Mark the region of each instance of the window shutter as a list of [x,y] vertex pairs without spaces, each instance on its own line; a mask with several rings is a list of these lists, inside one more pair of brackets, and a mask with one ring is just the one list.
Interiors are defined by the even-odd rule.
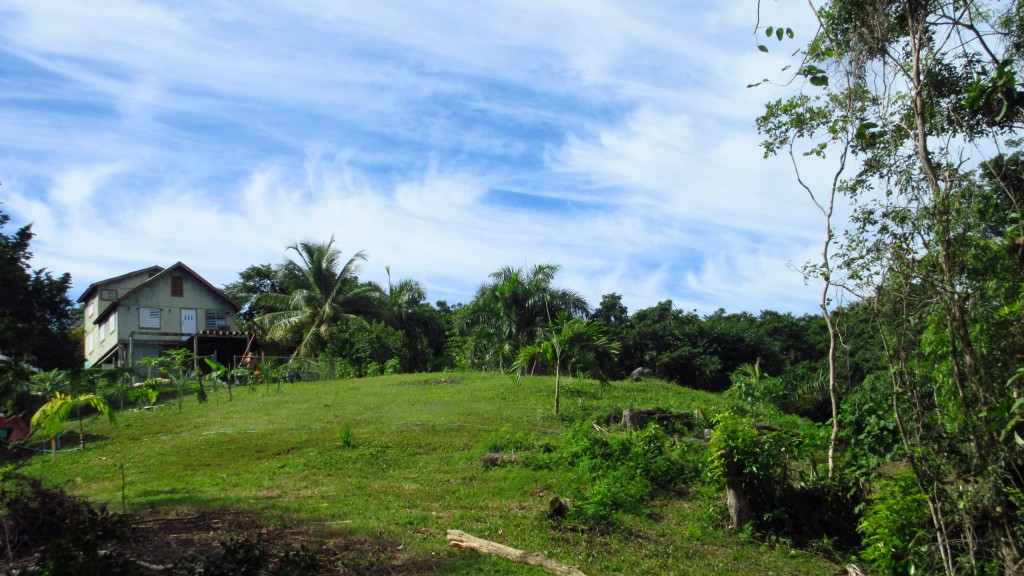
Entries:
[[183,297],[183,276],[171,276],[171,297]]
[[205,316],[205,330],[225,330],[228,328],[227,313],[221,310],[207,310]]
[[160,329],[160,308],[155,308],[139,307],[139,324],[140,328]]

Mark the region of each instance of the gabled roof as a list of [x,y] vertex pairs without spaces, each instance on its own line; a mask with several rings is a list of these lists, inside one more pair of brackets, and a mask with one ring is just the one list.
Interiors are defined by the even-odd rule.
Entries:
[[115,277],[96,282],[91,284],[80,297],[76,302],[82,303],[88,300],[91,295],[101,287],[109,284],[118,282],[127,278],[138,275],[148,273],[152,276],[164,270],[164,268],[159,266],[153,266],[145,268]]
[[96,317],[95,323],[99,323],[118,307],[116,306],[127,298],[151,284],[155,283],[177,271],[183,271],[191,276],[202,284],[225,300],[233,309],[235,313],[241,311],[241,305],[235,302],[220,290],[211,284],[186,265],[180,261],[165,269],[161,269],[158,273],[139,285],[122,295],[116,300],[105,310]]

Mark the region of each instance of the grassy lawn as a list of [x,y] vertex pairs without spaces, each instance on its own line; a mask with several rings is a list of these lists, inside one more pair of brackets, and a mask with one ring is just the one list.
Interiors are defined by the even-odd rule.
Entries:
[[520,385],[504,375],[465,374],[401,375],[365,379],[283,385],[282,390],[237,390],[231,402],[223,390],[203,405],[188,397],[181,412],[170,392],[159,400],[164,405],[151,411],[119,413],[115,425],[93,418],[86,423],[87,450],[35,456],[24,471],[119,511],[124,500],[129,510],[167,512],[228,508],[256,513],[271,522],[322,526],[327,537],[371,539],[386,543],[385,553],[414,562],[430,559],[446,574],[543,574],[542,570],[447,547],[446,529],[458,529],[520,549],[541,553],[592,574],[830,574],[838,568],[826,559],[781,544],[767,545],[726,531],[724,502],[716,495],[680,494],[655,503],[652,512],[624,518],[605,529],[570,528],[546,518],[548,500],[574,485],[571,471],[536,470],[514,465],[485,469],[479,460],[498,440],[518,435],[557,443],[573,422],[606,419],[626,408],[658,408],[714,413],[722,398],[656,381],[615,383],[602,392],[592,382],[563,383],[562,416],[553,416],[553,378],[526,378]]

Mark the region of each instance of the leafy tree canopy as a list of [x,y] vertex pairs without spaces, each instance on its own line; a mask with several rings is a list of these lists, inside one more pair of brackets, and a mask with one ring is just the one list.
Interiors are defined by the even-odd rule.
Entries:
[[10,216],[0,211],[0,352],[17,359],[26,358],[32,359],[32,363],[43,369],[70,368],[80,363],[80,352],[76,343],[71,337],[71,331],[79,324],[80,316],[68,294],[71,284],[71,275],[66,273],[56,277],[45,269],[33,270],[30,263],[32,256],[29,247],[34,235],[29,224],[8,235],[1,230],[10,222]]

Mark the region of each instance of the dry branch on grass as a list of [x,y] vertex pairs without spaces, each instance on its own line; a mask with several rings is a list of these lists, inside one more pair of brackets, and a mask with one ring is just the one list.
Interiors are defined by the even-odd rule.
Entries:
[[517,562],[541,567],[550,572],[566,576],[587,576],[581,571],[575,567],[562,564],[536,553],[516,549],[490,541],[479,538],[459,530],[447,530],[447,536],[450,546],[460,548],[469,548],[485,554],[493,554]]

